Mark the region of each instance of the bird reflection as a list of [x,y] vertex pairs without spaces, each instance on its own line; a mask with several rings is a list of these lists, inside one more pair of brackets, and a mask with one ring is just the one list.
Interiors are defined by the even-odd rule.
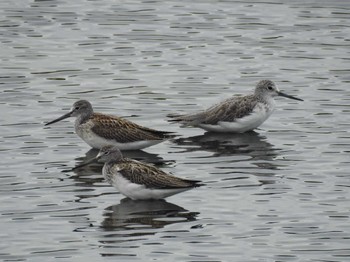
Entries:
[[[111,206],[105,209],[106,211],[104,215],[105,217],[100,227],[107,231],[124,230],[133,230],[145,228],[162,228],[167,225],[171,224],[191,221],[195,221],[198,214],[198,212],[190,212],[179,206],[168,202],[164,200],[135,201],[128,198],[123,198],[119,204]],[[149,234],[153,234],[155,233],[150,231]]]
[[[135,159],[136,160],[154,164],[157,165],[161,165],[167,162],[161,157],[157,154],[154,154],[150,153],[140,150],[130,150],[128,151],[123,151],[123,156],[127,158]],[[76,158],[77,161],[82,162],[79,164],[81,164],[96,157],[96,156],[99,152],[99,150],[95,149],[90,149],[90,150],[86,152],[85,156],[83,157]],[[103,164],[100,165],[103,166]]]
[[277,152],[278,150],[273,147],[273,145],[266,141],[266,137],[263,136],[256,132],[253,131],[251,132],[236,134],[232,133],[217,133],[207,132],[202,135],[185,138],[181,138],[174,140],[175,143],[186,146],[186,151],[193,151],[202,150],[212,152],[214,152],[213,157],[231,155],[246,155],[250,156],[253,160],[271,160],[278,155]]
[[[90,163],[87,165],[84,164],[87,163],[91,160],[95,158],[99,152],[99,150],[95,149],[90,149],[85,155],[84,157],[79,157],[75,159],[77,161],[77,165],[73,168],[69,170],[63,170],[63,172],[67,172],[72,171],[76,172],[80,172],[83,170],[87,171],[85,170],[91,169],[96,172],[101,170],[103,166],[103,163],[98,163],[97,161],[94,163]],[[150,163],[156,165],[163,165],[168,163],[172,161],[166,161],[157,154],[153,154],[140,150],[136,150],[134,151],[123,151],[123,155],[127,158],[129,158],[140,161]]]

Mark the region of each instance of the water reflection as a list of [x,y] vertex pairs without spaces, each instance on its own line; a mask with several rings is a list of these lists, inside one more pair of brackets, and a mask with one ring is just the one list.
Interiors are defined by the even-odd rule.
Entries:
[[[163,200],[136,201],[128,198],[123,198],[119,204],[113,205],[105,209],[104,219],[101,224],[101,228],[106,231],[123,230],[132,231],[133,235],[135,229],[150,228],[162,228],[167,225],[171,224],[191,221],[195,221],[198,214],[198,212],[190,212],[182,207]],[[147,231],[147,234],[154,234],[154,231]]]
[[185,150],[188,152],[200,150],[212,152],[214,153],[212,157],[224,156],[233,155],[246,155],[251,156],[252,159],[257,160],[272,160],[278,155],[277,150],[273,145],[268,142],[265,136],[263,136],[256,132],[255,131],[240,134],[222,133],[217,133],[207,132],[202,135],[185,138],[181,138],[174,140],[175,143],[186,146]]
[[[134,150],[132,151],[123,151],[123,156],[129,158],[144,162],[151,163],[155,165],[161,165],[166,163],[169,161],[166,161],[161,157],[157,154],[150,153],[140,150]],[[77,163],[76,167],[82,164],[87,162],[92,159],[96,157],[99,151],[99,150],[95,149],[91,149],[85,153],[85,156],[76,158]],[[103,164],[99,164],[100,167]]]
[[[64,172],[68,172],[72,171],[79,175],[86,175],[87,172],[94,172],[92,173],[101,172],[103,165],[103,163],[95,162],[85,165],[84,164],[95,158],[100,150],[95,149],[91,149],[85,153],[85,156],[76,158],[77,164],[71,169],[62,170]],[[157,154],[150,153],[140,150],[136,150],[134,151],[124,151],[123,153],[124,157],[133,159],[144,162],[151,163],[155,165],[161,165],[165,164],[170,161],[166,161]]]

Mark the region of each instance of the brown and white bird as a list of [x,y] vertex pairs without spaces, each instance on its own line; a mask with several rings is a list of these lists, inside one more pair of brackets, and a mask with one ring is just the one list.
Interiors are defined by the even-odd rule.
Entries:
[[258,83],[253,94],[237,97],[237,96],[229,98],[203,111],[196,113],[180,115],[169,115],[172,119],[169,121],[179,122],[187,126],[192,126],[201,128],[207,131],[216,132],[220,132],[243,133],[254,129],[261,125],[272,113],[275,107],[274,97],[281,96],[299,101],[303,101],[302,99],[282,93],[271,80],[261,80]]
[[104,162],[102,173],[107,182],[119,190],[120,193],[134,200],[162,199],[193,188],[201,186],[200,181],[184,179],[168,174],[154,166],[128,158],[124,158],[120,150],[115,146],[104,146],[94,160],[101,162]]
[[108,115],[94,112],[91,104],[86,100],[79,100],[73,104],[72,110],[66,114],[52,121],[45,124],[45,126],[49,125],[70,117],[76,117],[75,124],[75,131],[78,136],[93,148],[99,149],[107,145],[116,145],[121,150],[136,150],[145,148],[159,143],[172,137],[171,132],[160,131],[145,127],[139,125],[130,121],[117,116]]

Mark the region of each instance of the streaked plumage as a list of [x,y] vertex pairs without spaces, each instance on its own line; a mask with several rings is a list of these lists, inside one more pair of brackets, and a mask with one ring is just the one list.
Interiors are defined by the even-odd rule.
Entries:
[[75,102],[70,112],[44,125],[49,125],[69,117],[76,117],[75,124],[75,130],[78,136],[84,140],[88,144],[92,147],[99,149],[104,146],[113,144],[117,146],[122,150],[136,150],[145,148],[159,143],[171,137],[170,132],[160,131],[141,126],[128,120],[115,116],[107,115],[99,113],[94,113],[91,104],[85,100],[80,100]]
[[200,181],[183,179],[168,174],[152,165],[123,157],[119,149],[115,146],[107,146],[102,148],[96,158],[100,161],[105,163],[102,171],[104,178],[124,195],[134,200],[159,199],[165,198],[172,195],[200,186]]
[[296,100],[302,101],[304,100],[280,92],[273,82],[269,80],[261,80],[257,85],[253,94],[237,97],[232,97],[225,100],[218,104],[213,106],[208,109],[198,113],[181,115],[168,116],[172,118],[170,121],[180,122],[184,124],[202,128],[208,131],[217,132],[226,132],[241,133],[255,129],[263,123],[272,113],[275,107],[274,96],[281,96]]

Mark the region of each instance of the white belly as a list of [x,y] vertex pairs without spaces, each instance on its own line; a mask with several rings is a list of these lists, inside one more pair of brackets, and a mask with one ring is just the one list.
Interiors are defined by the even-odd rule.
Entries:
[[143,185],[132,183],[121,175],[117,173],[112,176],[113,177],[108,177],[103,169],[103,174],[106,180],[113,186],[121,193],[126,196],[134,200],[160,199],[162,199],[181,192],[191,189],[192,188],[169,189],[151,189],[147,188]]
[[215,125],[201,124],[198,125],[203,129],[212,132],[222,132],[243,133],[252,130],[256,128],[262,124],[273,112],[273,108],[270,108],[262,104],[258,104],[255,108],[252,113],[242,118],[238,119],[237,118],[234,122],[230,122],[220,121]]

